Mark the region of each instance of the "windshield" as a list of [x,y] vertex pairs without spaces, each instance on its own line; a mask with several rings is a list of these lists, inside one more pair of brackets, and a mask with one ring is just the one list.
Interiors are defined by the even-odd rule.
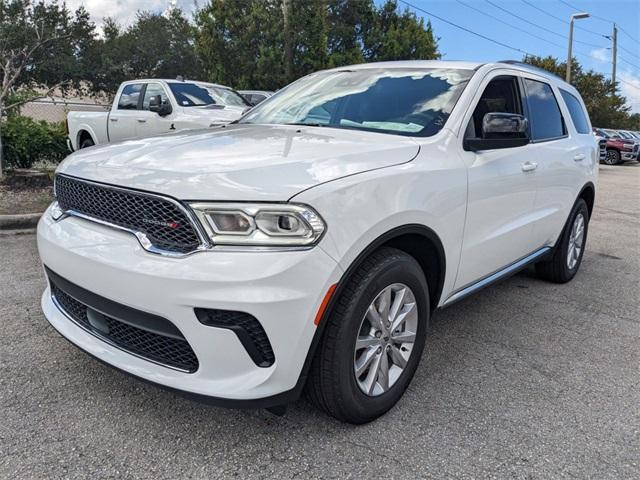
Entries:
[[411,136],[431,136],[441,130],[466,84],[473,74],[472,70],[450,69],[376,69],[372,68],[349,71],[321,72],[300,79],[260,104],[238,122],[241,123],[310,125],[337,128],[358,129]]
[[214,104],[238,106],[246,107],[248,104],[241,96],[231,89],[204,84],[198,84],[185,82],[175,83],[171,82],[169,86],[179,105],[183,107],[205,106]]

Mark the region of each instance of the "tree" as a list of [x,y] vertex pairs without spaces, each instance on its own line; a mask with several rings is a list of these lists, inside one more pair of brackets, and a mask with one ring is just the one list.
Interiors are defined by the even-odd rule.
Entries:
[[[591,70],[585,72],[577,60],[572,59],[572,82],[582,97],[590,117],[592,125],[603,128],[632,128],[633,120],[629,113],[629,107],[625,106],[626,101],[625,97],[612,92],[614,90],[611,80],[606,79],[604,75]],[[525,56],[523,61],[530,64],[548,71],[564,79],[566,67],[566,62],[562,62],[553,57],[539,57]]]
[[113,19],[106,19],[103,28],[103,39],[93,45],[94,68],[90,70],[87,78],[91,83],[94,92],[114,93],[122,81],[143,77],[174,78],[179,75],[185,78],[198,78],[201,71],[195,49],[195,30],[181,10],[176,8],[171,10],[165,15],[147,12],[138,12],[136,20],[129,28],[122,30]]
[[307,0],[303,1],[279,0],[212,0],[196,13],[196,49],[207,79],[239,88],[277,89],[304,75],[317,70],[371,61],[398,59],[428,59],[439,58],[437,43],[430,24],[424,25],[423,21],[407,10],[400,14],[396,0],[388,0],[378,9],[372,0]]
[[372,61],[407,60],[422,59],[426,60],[437,59],[441,57],[438,51],[437,39],[433,36],[433,31],[430,21],[425,27],[423,18],[418,19],[414,13],[407,8],[399,15],[396,0],[387,0],[375,17],[373,25],[365,39],[365,44],[368,51],[367,60]]
[[[1,0],[0,5],[0,121],[4,112],[32,100],[46,96],[58,89],[65,89],[79,85],[83,76],[83,61],[95,36],[95,28],[84,8],[79,8],[73,17],[64,4],[42,0],[35,2],[31,0]],[[2,174],[2,152],[0,144],[0,177]]]

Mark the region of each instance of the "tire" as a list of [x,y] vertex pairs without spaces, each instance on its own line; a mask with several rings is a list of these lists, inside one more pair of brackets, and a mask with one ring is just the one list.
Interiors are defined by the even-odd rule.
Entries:
[[[587,204],[583,199],[579,199],[574,206],[556,247],[550,260],[537,263],[535,266],[537,275],[546,280],[556,283],[565,283],[571,280],[576,274],[580,266],[584,252],[586,244],[588,229],[589,214]],[[573,242],[574,248],[571,262],[569,255],[573,240],[576,236],[576,226],[580,223],[579,216],[582,220],[582,233],[579,252],[575,249],[577,242]]]
[[[312,363],[306,387],[308,397],[319,408],[339,420],[355,424],[362,424],[373,420],[391,409],[403,395],[411,380],[419,363],[424,347],[430,312],[428,286],[424,273],[415,259],[402,251],[393,248],[383,247],[368,257],[349,279],[329,316],[324,319],[326,323],[324,333]],[[401,304],[403,299],[407,302],[401,311],[406,312],[405,321],[398,330],[390,331],[383,326],[377,332],[369,318],[378,318],[367,314],[370,306],[383,305],[386,289],[390,289],[387,305]],[[357,378],[356,367],[367,363],[362,360],[369,356],[373,357],[369,368]],[[385,377],[373,368],[378,364],[384,365],[385,359],[389,366]],[[356,339],[373,344],[356,351]],[[408,339],[415,330],[414,343],[398,343],[401,338]],[[367,381],[371,378],[376,378],[372,383]],[[383,388],[388,381],[387,390]]]
[[620,163],[621,159],[620,153],[616,150],[608,149],[610,150],[606,150],[606,154],[604,159],[603,162],[604,163],[608,165],[615,165],[619,163]]
[[89,137],[90,138],[86,138],[80,142],[80,148],[81,149],[93,146],[95,145],[94,141]]

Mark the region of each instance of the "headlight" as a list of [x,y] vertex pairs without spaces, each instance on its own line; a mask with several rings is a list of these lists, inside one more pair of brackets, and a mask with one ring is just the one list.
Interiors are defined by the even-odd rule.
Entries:
[[257,246],[272,247],[299,247],[310,246],[316,243],[325,231],[326,227],[320,216],[310,207],[304,205],[288,204],[247,204],[209,203],[199,202],[190,204],[215,245]]

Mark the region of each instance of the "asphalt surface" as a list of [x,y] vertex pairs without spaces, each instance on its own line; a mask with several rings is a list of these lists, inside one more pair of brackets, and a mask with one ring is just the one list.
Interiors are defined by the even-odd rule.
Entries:
[[601,168],[600,187],[582,268],[572,283],[560,286],[538,281],[529,270],[436,314],[421,364],[407,394],[389,414],[368,425],[358,427],[337,423],[301,400],[282,418],[263,411],[226,410],[191,402],[103,366],[66,342],[49,327],[38,306],[44,283],[33,234],[0,237],[0,478],[356,478],[640,478],[640,164]]

